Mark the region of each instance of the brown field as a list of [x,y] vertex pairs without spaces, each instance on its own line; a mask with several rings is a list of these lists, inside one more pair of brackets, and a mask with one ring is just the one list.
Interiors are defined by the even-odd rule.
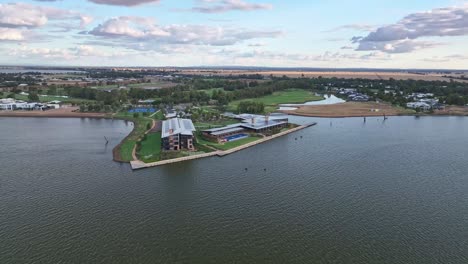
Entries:
[[387,116],[410,115],[415,113],[414,111],[401,108],[395,107],[389,104],[384,103],[366,102],[365,103],[359,102],[347,102],[347,103],[328,105],[306,106],[300,106],[297,110],[289,111],[281,111],[288,114],[295,115],[315,117],[330,117],[334,118],[343,117],[361,117],[382,116],[386,115]]
[[[183,70],[182,73],[187,74],[199,75],[216,76],[238,75],[259,74],[265,76],[270,76],[272,75],[276,77],[287,76],[291,78],[299,78],[303,76],[305,77],[314,78],[321,76],[325,78],[330,78],[337,77],[335,78],[353,79],[357,78],[377,80],[381,79],[383,80],[387,80],[391,78],[398,80],[407,80],[411,79],[415,80],[436,81],[450,81],[449,78],[442,77],[442,74],[433,73],[424,75],[406,72],[360,72],[338,71],[319,72],[307,71],[258,71],[236,70]],[[454,79],[454,81],[467,82],[466,80],[460,80]]]
[[442,110],[435,111],[434,114],[435,115],[444,115],[463,116],[468,116],[468,107],[458,106],[447,106],[446,109]]
[[66,108],[55,109],[46,111],[0,111],[0,117],[43,117],[64,118],[105,118],[108,116],[104,113],[85,113],[75,112],[80,108],[76,107],[70,107]]

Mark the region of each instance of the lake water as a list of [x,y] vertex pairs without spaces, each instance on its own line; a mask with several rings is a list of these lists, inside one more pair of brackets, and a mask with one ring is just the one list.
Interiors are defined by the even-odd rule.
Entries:
[[286,110],[284,111],[292,110],[296,110],[298,106],[317,105],[330,105],[334,104],[345,103],[346,101],[333,95],[325,95],[324,98],[324,100],[307,102],[303,104],[281,104],[278,110]]
[[[128,166],[112,162],[111,149],[132,129],[131,125],[122,121],[83,119],[66,119],[0,118],[0,263],[354,263],[468,263],[468,119],[461,117],[392,117],[384,122],[381,118],[368,118],[365,124],[361,118],[341,119],[321,119],[292,117],[298,123],[317,121],[318,125],[223,158],[216,157],[134,172]],[[104,136],[111,141],[106,147]]]

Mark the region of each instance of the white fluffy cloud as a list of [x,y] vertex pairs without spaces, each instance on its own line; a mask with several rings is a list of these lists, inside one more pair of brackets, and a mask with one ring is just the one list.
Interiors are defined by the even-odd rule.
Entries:
[[24,33],[22,30],[9,28],[0,28],[0,41],[20,41],[25,39]]
[[6,4],[0,4],[0,41],[21,41],[32,40],[36,41],[43,40],[46,35],[42,32],[42,36],[34,29],[46,27],[52,28],[51,32],[59,28],[63,33],[75,28],[83,28],[92,22],[93,18],[90,16],[82,14],[78,12],[50,7],[39,6],[23,3],[8,3]]
[[280,36],[283,32],[274,30],[270,31],[250,30],[216,27],[201,25],[178,25],[178,24],[163,26],[156,24],[155,20],[150,18],[134,17],[118,17],[106,21],[87,33],[90,35],[99,37],[103,39],[118,41],[123,44],[128,45],[138,43],[140,47],[150,43],[152,44],[189,44],[219,46],[232,45],[246,40],[266,38],[275,38]]
[[77,12],[50,7],[39,6],[23,3],[9,3],[5,4],[0,4],[0,26],[5,27],[25,27],[29,28],[38,27],[46,25],[49,20],[75,20],[79,22],[82,27],[88,24],[92,21],[92,17],[81,14]]
[[468,35],[468,5],[458,7],[438,8],[430,11],[411,14],[402,19],[397,23],[380,27],[373,31],[364,37],[354,37],[353,42],[358,44],[357,50],[378,50],[389,53],[404,53],[412,51],[436,46],[441,44],[424,41],[419,41],[416,39],[427,37],[438,37],[461,36]]

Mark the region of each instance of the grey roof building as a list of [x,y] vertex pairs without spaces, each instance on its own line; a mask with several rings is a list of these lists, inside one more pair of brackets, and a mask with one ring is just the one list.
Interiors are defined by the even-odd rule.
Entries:
[[177,151],[185,149],[188,150],[194,150],[194,134],[193,134],[196,130],[194,126],[192,121],[189,119],[174,118],[162,122],[162,149],[168,151]]

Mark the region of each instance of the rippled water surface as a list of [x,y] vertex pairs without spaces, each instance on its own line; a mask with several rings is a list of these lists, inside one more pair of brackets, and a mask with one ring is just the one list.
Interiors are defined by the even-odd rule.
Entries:
[[[459,117],[394,117],[384,122],[381,118],[368,118],[365,124],[362,119],[318,119],[293,117],[297,123],[317,121],[317,126],[223,158],[212,158],[134,172],[128,166],[112,162],[111,149],[133,128],[122,121],[83,119],[28,119],[0,118],[0,263],[311,263],[468,263],[468,119]],[[110,139],[110,144],[105,146],[104,136]]]

